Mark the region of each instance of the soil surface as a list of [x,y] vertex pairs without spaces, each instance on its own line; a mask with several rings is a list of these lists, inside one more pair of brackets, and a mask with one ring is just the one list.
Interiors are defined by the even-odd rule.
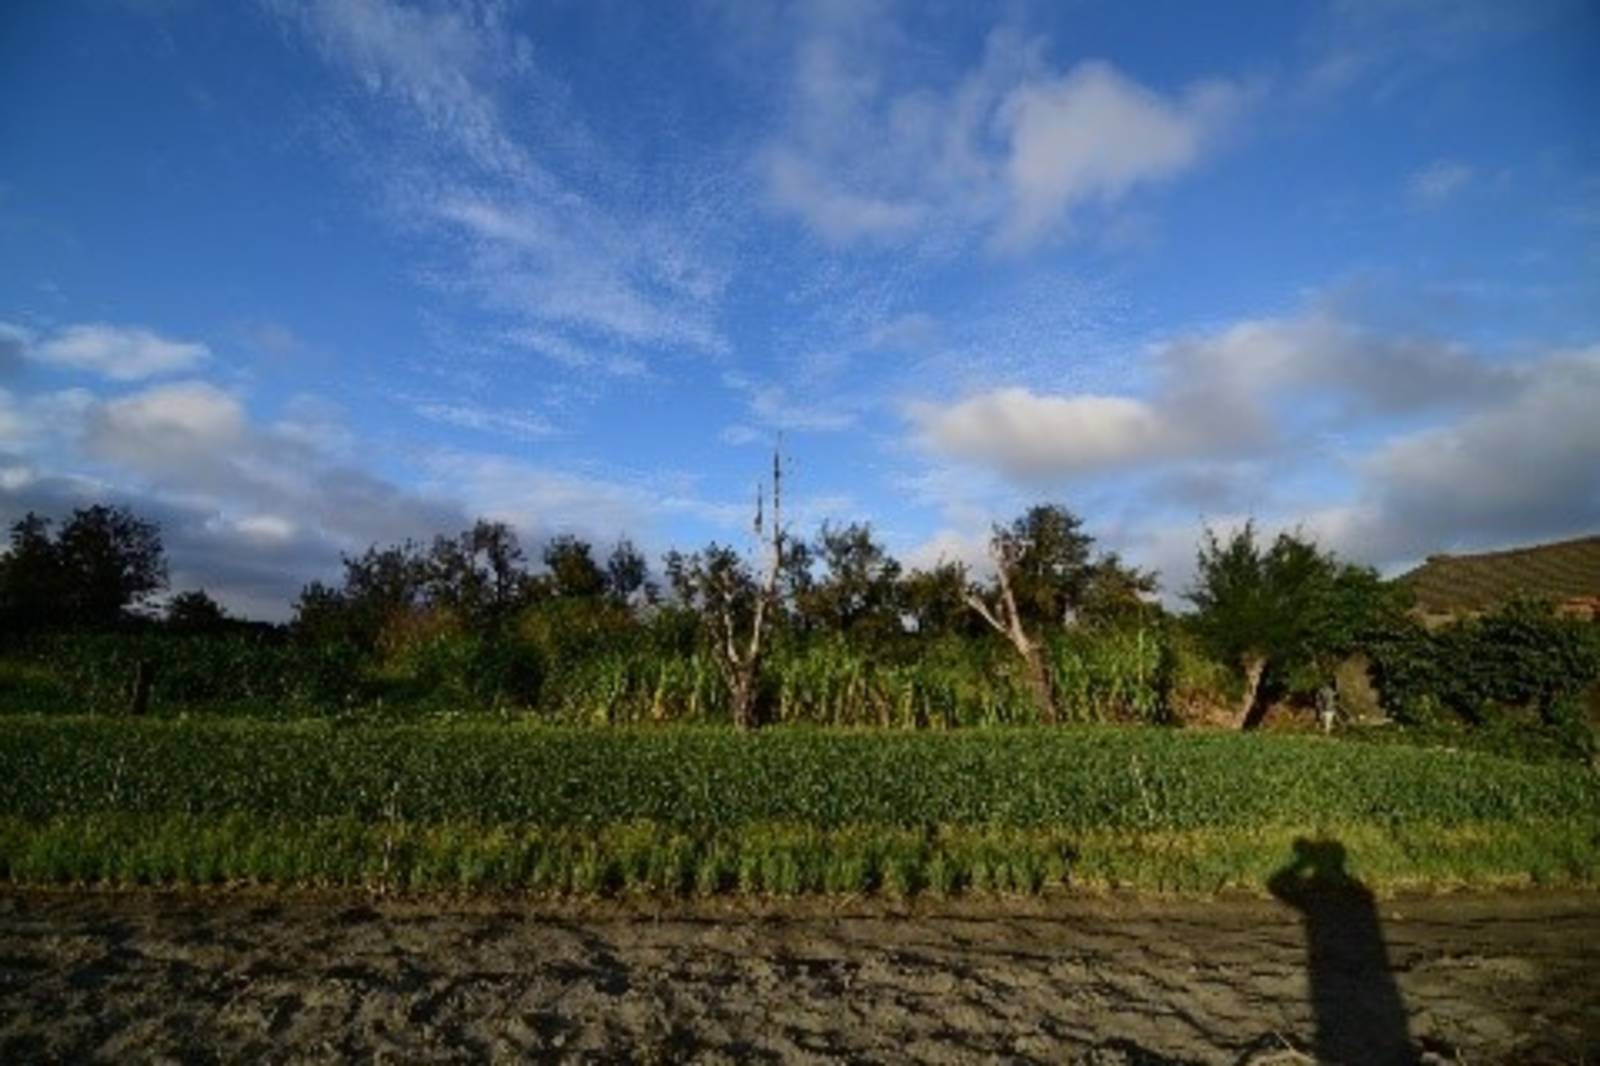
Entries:
[[510,901],[392,901],[304,894],[0,892],[0,1061],[530,1061],[1276,1063],[1317,1061],[1600,1062],[1600,896],[1512,894],[1286,904],[1250,900],[1158,901],[1083,896],[891,906],[866,903],[558,905]]

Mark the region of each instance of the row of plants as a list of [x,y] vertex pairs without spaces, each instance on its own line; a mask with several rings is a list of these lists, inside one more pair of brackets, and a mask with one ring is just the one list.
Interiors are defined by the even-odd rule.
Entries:
[[1089,831],[1185,831],[1216,828],[1310,827],[1338,823],[1464,823],[1582,816],[1600,826],[1600,777],[1571,764],[1524,763],[1482,753],[1348,744],[1304,736],[1195,733],[1110,727],[909,732],[773,729],[748,736],[722,727],[594,728],[473,724],[376,726],[241,721],[121,721],[13,716],[0,721],[0,813],[36,819],[114,812],[214,816],[233,814],[297,821],[339,816],[421,823],[464,821],[551,826],[594,826],[643,820],[700,830],[760,822],[796,822],[825,828],[852,825],[983,825]]
[[[879,894],[893,898],[982,893],[1030,894],[1060,889],[1109,888],[1198,893],[1232,889],[1258,892],[1288,865],[1305,836],[1288,829],[1129,834],[964,826],[917,829],[870,825],[830,829],[760,822],[706,834],[645,822],[577,829],[467,823],[365,823],[347,817],[288,823],[238,815],[215,817],[100,814],[38,821],[0,816],[0,878],[26,884],[183,885],[264,885],[397,891],[509,892],[560,895]],[[1381,890],[1442,886],[1589,885],[1600,883],[1600,836],[1591,823],[1566,819],[1493,824],[1324,825],[1314,840],[1338,847],[1348,859],[1337,874]]]
[[723,727],[587,728],[470,725],[385,726],[245,721],[142,721],[14,716],[0,721],[0,876],[16,881],[133,884],[247,883],[595,894],[1035,892],[1062,885],[1112,885],[1184,891],[1263,887],[1306,837],[1338,844],[1350,862],[1335,873],[1376,886],[1600,882],[1600,778],[1569,763],[1531,764],[1475,753],[1360,746],[1307,737],[1190,733],[1106,727],[909,732],[772,729],[749,735]]

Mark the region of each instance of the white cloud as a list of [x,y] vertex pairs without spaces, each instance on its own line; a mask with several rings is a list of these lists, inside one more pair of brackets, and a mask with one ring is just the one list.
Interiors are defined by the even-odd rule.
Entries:
[[16,324],[0,321],[0,375],[4,375],[19,366],[33,340],[32,332]]
[[305,550],[328,552],[459,527],[466,517],[450,495],[424,497],[376,476],[321,446],[326,435],[300,433],[294,416],[310,407],[309,398],[299,397],[284,420],[264,426],[252,419],[240,397],[199,380],[153,387],[110,399],[88,401],[73,421],[76,433],[54,464],[59,467],[85,461],[116,475],[118,484],[160,500],[225,515],[282,515],[295,523]]
[[1043,476],[1057,477],[1110,468],[1160,456],[1173,448],[1170,428],[1148,403],[1125,397],[1084,395],[1043,397],[1023,388],[1005,388],[982,394],[945,408],[915,403],[908,412],[919,427],[923,443],[936,452],[994,467],[1019,478]]
[[131,381],[191,369],[209,358],[211,353],[206,344],[171,340],[142,327],[90,323],[67,326],[44,338],[36,340],[17,327],[4,327],[0,335],[0,348],[20,347],[30,358],[57,366],[89,371],[117,381]]
[[895,316],[870,328],[865,339],[866,348],[877,350],[910,351],[924,347],[936,341],[940,334],[939,320],[924,312],[910,312]]
[[1361,479],[1354,504],[1322,516],[1332,536],[1370,558],[1389,560],[1411,558],[1452,547],[1487,547],[1600,531],[1600,347],[1551,355],[1497,401],[1456,422],[1401,435],[1382,444],[1359,462]]
[[921,204],[856,193],[837,187],[812,164],[791,151],[778,149],[769,156],[766,164],[769,189],[774,207],[804,217],[825,238],[834,242],[844,242],[861,237],[890,237],[911,233],[926,217],[927,209]]
[[898,555],[907,569],[931,570],[942,564],[953,562],[965,565],[970,575],[980,580],[993,573],[993,561],[988,551],[989,532],[963,532],[951,529],[940,529],[927,539],[911,546]]
[[1392,3],[1369,0],[1337,0],[1324,6],[1311,31],[1317,55],[1305,73],[1302,91],[1315,97],[1365,86],[1378,99],[1390,97],[1438,67],[1456,63],[1490,49],[1507,49],[1521,36],[1582,7],[1560,3],[1505,3],[1500,0],[1401,0]]
[[14,397],[6,389],[0,388],[0,447],[12,448],[17,447],[32,435],[33,429],[31,420]]
[[474,513],[513,523],[527,534],[545,536],[566,531],[594,538],[608,538],[627,531],[636,535],[653,524],[661,497],[643,486],[619,480],[584,476],[494,454],[441,449],[426,458],[425,465],[434,484],[460,494]]
[[326,58],[350,71],[372,95],[402,100],[421,116],[435,135],[455,141],[477,164],[491,170],[527,176],[533,165],[521,148],[503,134],[497,103],[480,85],[497,73],[514,70],[527,63],[527,42],[504,31],[498,5],[420,7],[377,0],[316,0],[302,5],[283,0],[266,0],[267,6],[298,22]]
[[1279,526],[1299,526],[1346,557],[1394,572],[1435,552],[1489,550],[1593,533],[1600,529],[1600,418],[1600,347],[1549,354],[1463,416],[1436,425],[1385,437],[1369,450],[1349,456],[1357,478],[1347,498],[1302,507],[1278,505],[1260,516]]
[[[645,542],[661,516],[679,514],[735,530],[747,527],[749,504],[729,505],[700,498],[686,482],[643,472],[607,479],[536,465],[501,455],[459,452],[416,455],[396,449],[391,462],[415,461],[418,487],[404,487],[360,464],[339,408],[313,395],[295,396],[275,420],[252,417],[243,396],[198,380],[160,384],[107,398],[76,390],[20,398],[0,389],[0,525],[30,510],[56,516],[92,502],[121,502],[161,524],[176,590],[204,586],[233,611],[282,620],[302,582],[336,578],[340,553],[461,530],[478,514],[512,521],[530,547],[553,532],[574,531],[605,543],[621,531],[633,532]],[[482,412],[444,405],[439,414],[496,428],[531,429],[508,412]],[[367,441],[366,455],[382,442]]]
[[1168,178],[1193,165],[1214,129],[1232,113],[1241,95],[1235,87],[1218,81],[1193,87],[1180,99],[1168,99],[1126,78],[1107,62],[1083,62],[1059,78],[1030,81],[1012,91],[995,116],[1010,143],[1005,167],[1010,203],[996,241],[1008,247],[1026,246],[1060,224],[1074,206],[1089,200],[1114,201],[1139,184]]
[[1450,343],[1370,331],[1319,308],[1293,317],[1245,320],[1210,333],[1181,337],[1157,346],[1148,354],[1154,385],[1149,396],[1082,393],[1046,394],[1023,388],[989,389],[948,405],[915,402],[906,408],[921,445],[937,453],[982,465],[1016,478],[1048,481],[1164,462],[1230,459],[1271,452],[1290,428],[1303,437],[1327,427],[1343,428],[1373,419],[1468,407],[1496,396],[1522,379],[1525,369],[1491,364]]
[[1003,29],[991,33],[980,63],[946,87],[895,84],[898,59],[914,70],[915,45],[869,9],[845,8],[811,15],[797,42],[788,124],[757,156],[771,206],[802,219],[829,242],[909,240],[937,232],[987,232],[992,247],[1017,251],[1060,231],[1082,204],[1112,204],[1139,186],[1173,177],[1195,164],[1237,111],[1245,93],[1228,81],[1201,82],[1171,96],[1135,82],[1106,61],[1092,60],[1055,72],[1043,61],[1044,44]]
[[286,543],[292,540],[298,529],[292,521],[277,515],[256,514],[242,517],[232,521],[232,528],[247,539],[260,542],[279,543]]
[[1413,200],[1428,206],[1436,206],[1447,200],[1467,185],[1474,177],[1474,170],[1465,164],[1448,160],[1439,160],[1411,175],[1407,183],[1408,191]]
[[22,449],[37,445],[51,437],[75,432],[79,416],[93,402],[90,393],[81,389],[72,389],[20,397],[0,387],[0,451]]
[[248,324],[239,330],[242,339],[251,346],[270,356],[281,358],[297,355],[307,350],[304,341],[292,330],[284,324],[270,321],[262,321]]
[[330,456],[350,456],[356,451],[356,439],[349,426],[347,413],[341,406],[321,396],[302,392],[290,398],[270,429],[272,435],[313,451]]
[[642,359],[614,351],[598,350],[575,343],[567,337],[548,329],[523,327],[507,331],[504,336],[508,343],[537,352],[568,368],[601,371],[610,376],[618,378],[637,378],[645,376],[648,371]]
[[245,409],[235,397],[205,382],[193,381],[160,386],[99,405],[91,410],[86,422],[85,439],[89,451],[106,460],[152,466],[187,465],[200,456],[208,456],[238,444],[244,436],[246,425]]
[[785,386],[757,382],[738,374],[725,374],[722,381],[725,385],[745,395],[750,419],[761,427],[773,431],[838,432],[849,428],[857,422],[858,412],[844,400],[809,401],[798,398]]

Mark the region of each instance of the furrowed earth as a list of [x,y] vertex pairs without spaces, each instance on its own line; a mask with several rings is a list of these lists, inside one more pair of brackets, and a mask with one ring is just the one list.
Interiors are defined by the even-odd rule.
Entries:
[[1312,1061],[1320,1047],[1379,1062],[1397,1037],[1422,1062],[1573,1063],[1600,1059],[1600,899],[1590,892],[1502,892],[1379,899],[1375,914],[1404,1032],[1380,1031],[1370,953],[1337,947],[1364,934],[1331,910],[1321,932],[1336,948],[1308,956],[1307,914],[1264,899],[1169,900],[1068,894],[898,904],[861,900],[552,903],[505,898],[385,900],[363,895],[257,891],[99,892],[6,889],[0,896],[0,1061],[534,1061],[1267,1063]]

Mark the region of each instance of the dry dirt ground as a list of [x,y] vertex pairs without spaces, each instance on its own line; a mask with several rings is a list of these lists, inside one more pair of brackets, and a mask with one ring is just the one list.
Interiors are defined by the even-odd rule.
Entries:
[[530,905],[509,900],[385,902],[347,895],[0,892],[0,1061],[630,1061],[1242,1063],[1411,1060],[1478,1063],[1600,1062],[1600,896],[1534,894],[1435,897],[1364,904],[1366,916],[1246,900],[1184,902],[1071,897],[890,906],[870,903]]

